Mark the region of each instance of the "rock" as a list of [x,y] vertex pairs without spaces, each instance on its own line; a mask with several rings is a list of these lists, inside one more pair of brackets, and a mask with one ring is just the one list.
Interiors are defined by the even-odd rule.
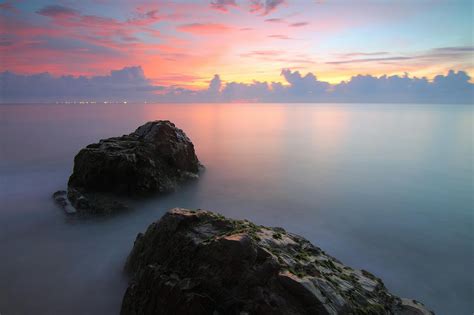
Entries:
[[92,193],[90,192],[86,193],[74,188],[69,187],[67,195],[68,199],[72,201],[74,207],[79,214],[98,215],[107,215],[122,211],[129,209],[124,200],[118,200],[118,196],[112,194],[102,193]]
[[142,314],[398,314],[409,314],[420,315],[433,314],[420,303],[400,298],[388,292],[381,280],[368,272],[350,268],[301,237],[287,232],[283,229],[258,226],[246,220],[233,220],[208,211],[200,210],[172,209],[160,220],[150,225],[145,233],[138,235],[124,269],[133,277],[122,301],[121,315]]
[[100,140],[99,143],[90,144],[75,156],[73,172],[69,179],[67,197],[74,208],[80,213],[107,214],[126,208],[125,204],[117,200],[116,196],[137,197],[153,194],[173,191],[184,180],[197,177],[201,166],[195,152],[193,144],[183,131],[169,121],[152,121],[141,126],[128,135]]
[[76,209],[72,206],[67,196],[67,192],[63,190],[62,190],[55,192],[52,196],[57,205],[64,209],[64,211],[68,214],[74,214],[76,213]]

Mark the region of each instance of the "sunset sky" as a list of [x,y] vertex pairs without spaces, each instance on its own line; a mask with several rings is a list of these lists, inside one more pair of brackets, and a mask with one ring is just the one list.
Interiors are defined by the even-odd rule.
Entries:
[[223,81],[250,82],[254,80],[284,82],[281,72],[284,68],[314,73],[318,79],[335,83],[357,74],[388,75],[408,73],[412,76],[425,76],[429,78],[452,69],[465,71],[472,77],[474,73],[473,64],[473,2],[458,0],[430,1],[426,0],[408,1],[366,0],[360,1],[338,0],[315,1],[267,0],[163,1],[107,1],[103,0],[73,1],[9,1],[0,3],[1,21],[1,71],[7,70],[20,74],[48,72],[54,75],[105,75],[111,70],[131,66],[141,66],[145,75],[156,85],[175,86],[197,89],[207,87],[212,76],[217,73]]

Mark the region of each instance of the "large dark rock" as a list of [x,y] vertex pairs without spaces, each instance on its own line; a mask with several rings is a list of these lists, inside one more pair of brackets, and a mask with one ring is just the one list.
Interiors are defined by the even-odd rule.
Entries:
[[75,156],[73,172],[69,179],[67,196],[72,205],[78,212],[97,213],[109,213],[126,207],[118,200],[117,196],[134,197],[172,191],[185,179],[197,177],[201,165],[195,153],[193,144],[183,131],[168,121],[153,121],[143,125],[130,134],[119,137],[108,138],[87,146]]
[[381,280],[368,272],[350,268],[301,237],[287,232],[283,229],[258,226],[248,221],[232,220],[208,211],[194,211],[182,209],[172,209],[160,220],[150,225],[145,234],[138,235],[125,267],[132,279],[123,299],[121,315],[142,314],[386,314],[424,315],[433,314],[420,303],[413,300],[402,299],[388,292]]

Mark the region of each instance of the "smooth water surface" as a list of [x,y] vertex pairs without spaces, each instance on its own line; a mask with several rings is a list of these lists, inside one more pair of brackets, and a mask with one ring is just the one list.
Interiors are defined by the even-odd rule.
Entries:
[[[442,105],[232,104],[155,105],[151,104],[103,105],[0,105],[0,314],[118,314],[127,280],[121,272],[136,235],[171,207],[206,208],[236,218],[246,218],[265,225],[280,226],[303,236],[352,267],[367,269],[383,279],[387,287],[397,294],[422,301],[439,314],[470,314],[474,311],[473,296],[473,124],[473,106]],[[194,143],[199,157],[206,169],[200,180],[185,185],[176,193],[140,202],[127,214],[85,221],[69,218],[54,205],[51,196],[54,191],[65,188],[74,157],[80,148],[99,139],[129,133],[145,121],[168,118],[185,131]]]

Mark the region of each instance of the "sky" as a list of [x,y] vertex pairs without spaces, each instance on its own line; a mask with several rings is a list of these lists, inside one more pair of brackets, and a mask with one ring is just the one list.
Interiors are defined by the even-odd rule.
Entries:
[[231,83],[250,85],[265,81],[271,91],[280,84],[287,88],[292,85],[285,73],[298,73],[302,78],[310,74],[318,82],[325,82],[325,93],[360,76],[410,78],[424,78],[432,83],[435,77],[441,75],[448,77],[450,69],[466,77],[469,83],[474,73],[473,1],[455,0],[319,0],[281,0],[121,1],[92,0],[74,1],[19,1],[0,1],[0,68],[4,97],[12,89],[19,89],[25,80],[46,80],[44,73],[48,73],[50,81],[66,75],[70,82],[79,76],[94,83],[108,81],[121,75],[117,82],[123,86],[124,80],[136,79],[133,89],[150,92],[154,95],[210,90],[211,79],[217,74],[219,79],[219,93]]

